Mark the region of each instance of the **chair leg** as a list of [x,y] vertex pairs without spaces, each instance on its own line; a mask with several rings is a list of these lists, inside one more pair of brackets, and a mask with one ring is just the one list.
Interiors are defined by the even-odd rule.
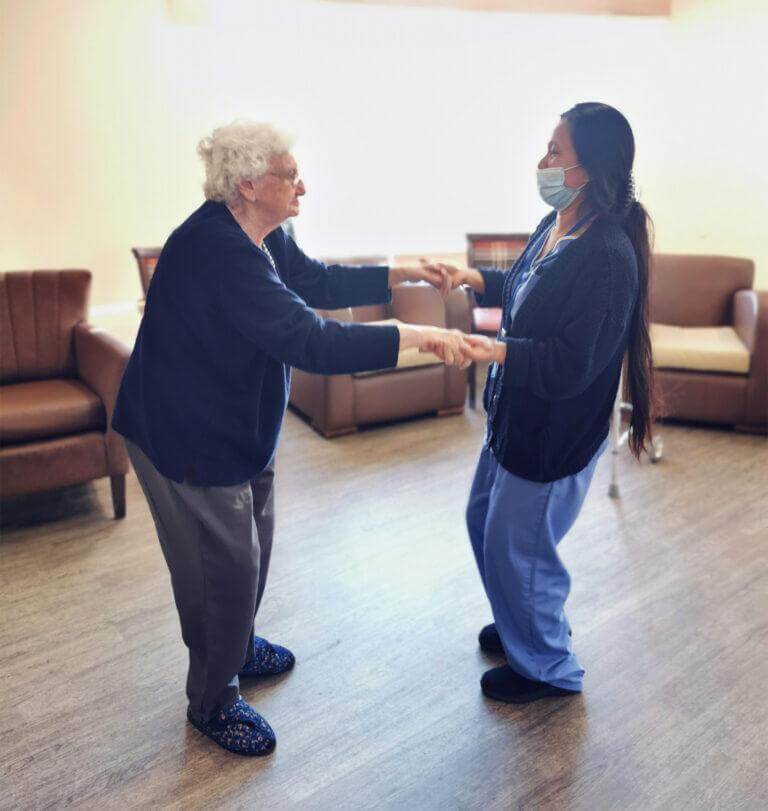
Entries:
[[610,428],[611,444],[611,479],[608,492],[609,497],[616,499],[620,497],[620,492],[618,476],[618,456],[620,451],[621,441],[621,408],[622,402],[621,398],[623,389],[623,372],[622,372],[614,404]]
[[326,430],[318,427],[312,422],[312,427],[327,439],[330,439],[351,434],[357,432],[358,428],[354,425],[350,426]]
[[655,436],[652,441],[652,445],[650,455],[651,463],[658,463],[663,457],[663,438],[660,436]]
[[115,515],[115,519],[120,519],[125,517],[126,511],[126,479],[125,475],[110,476],[111,489],[113,506]]

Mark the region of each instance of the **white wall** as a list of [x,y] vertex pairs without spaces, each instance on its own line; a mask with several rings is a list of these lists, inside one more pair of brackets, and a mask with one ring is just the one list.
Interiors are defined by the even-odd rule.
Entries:
[[[535,192],[534,169],[559,113],[578,100],[602,100],[620,107],[633,125],[638,145],[636,176],[644,199],[656,221],[658,250],[743,254],[757,259],[760,285],[768,287],[768,249],[764,243],[768,178],[763,155],[768,126],[758,63],[766,28],[762,2],[739,0],[724,4],[680,0],[671,19],[540,16],[352,6],[294,1],[107,0],[0,0],[0,153],[4,163],[0,208],[0,268],[84,266],[94,270],[94,304],[137,299],[140,290],[130,246],[158,244],[201,200],[201,167],[195,153],[195,142],[214,125],[241,116],[277,121],[298,135],[296,152],[309,191],[297,227],[301,244],[314,255],[374,252],[462,250],[467,230],[529,230],[545,210]],[[202,22],[184,23],[195,9],[209,9]]]
[[768,2],[764,0],[674,0],[667,62],[660,67],[658,84],[647,91],[655,97],[659,124],[648,127],[642,176],[648,203],[657,224],[658,248],[675,252],[725,253],[753,258],[757,267],[756,286],[768,288],[768,165],[764,150],[768,140],[768,105],[766,41],[768,37]]

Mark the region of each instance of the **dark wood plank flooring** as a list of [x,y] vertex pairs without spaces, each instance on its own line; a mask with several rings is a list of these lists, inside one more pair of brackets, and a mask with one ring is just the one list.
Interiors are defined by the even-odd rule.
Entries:
[[276,729],[279,747],[270,759],[241,759],[215,747],[186,723],[183,685],[186,663],[164,563],[135,477],[128,477],[128,518],[112,521],[108,481],[3,503],[0,555],[0,807],[355,808],[437,809],[454,808],[768,808],[768,444],[762,438],[699,428],[663,426],[666,458],[658,467],[621,457],[622,500],[608,499],[609,459],[603,458],[584,510],[562,549],[574,579],[569,609],[577,652],[588,674],[583,696],[515,708],[484,701],[478,683],[483,670],[495,664],[476,649],[476,632],[490,618],[462,524],[464,504],[483,429],[480,413],[455,417],[419,420],[326,441],[289,413],[278,458],[277,529],[273,566],[258,626],[262,634],[295,650],[298,662],[294,673],[242,691]]

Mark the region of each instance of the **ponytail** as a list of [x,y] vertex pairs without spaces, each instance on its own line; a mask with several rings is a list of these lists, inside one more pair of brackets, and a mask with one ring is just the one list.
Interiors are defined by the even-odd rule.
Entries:
[[630,240],[636,257],[638,273],[638,295],[631,317],[627,339],[626,388],[632,407],[628,445],[637,459],[652,440],[652,428],[657,409],[653,376],[652,353],[649,332],[649,274],[651,258],[651,221],[645,208],[637,201],[632,173],[635,151],[634,135],[626,118],[615,108],[596,102],[579,103],[561,115],[567,123],[578,160],[589,176],[581,204],[585,212],[594,211],[599,218],[621,225]]
[[649,331],[649,276],[651,256],[651,243],[652,223],[644,207],[632,195],[623,218],[623,227],[633,246],[637,260],[638,274],[638,294],[631,319],[628,337],[626,372],[626,384],[632,408],[628,444],[633,455],[638,459],[646,447],[646,442],[652,441],[652,428],[656,413],[656,403],[653,373],[652,352]]

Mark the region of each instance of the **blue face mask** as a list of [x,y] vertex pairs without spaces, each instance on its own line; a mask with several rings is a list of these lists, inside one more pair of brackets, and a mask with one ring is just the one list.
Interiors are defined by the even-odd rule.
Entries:
[[539,193],[543,201],[558,211],[562,211],[572,204],[584,187],[570,188],[565,185],[565,172],[580,165],[576,164],[570,167],[554,167],[537,170],[537,180]]

